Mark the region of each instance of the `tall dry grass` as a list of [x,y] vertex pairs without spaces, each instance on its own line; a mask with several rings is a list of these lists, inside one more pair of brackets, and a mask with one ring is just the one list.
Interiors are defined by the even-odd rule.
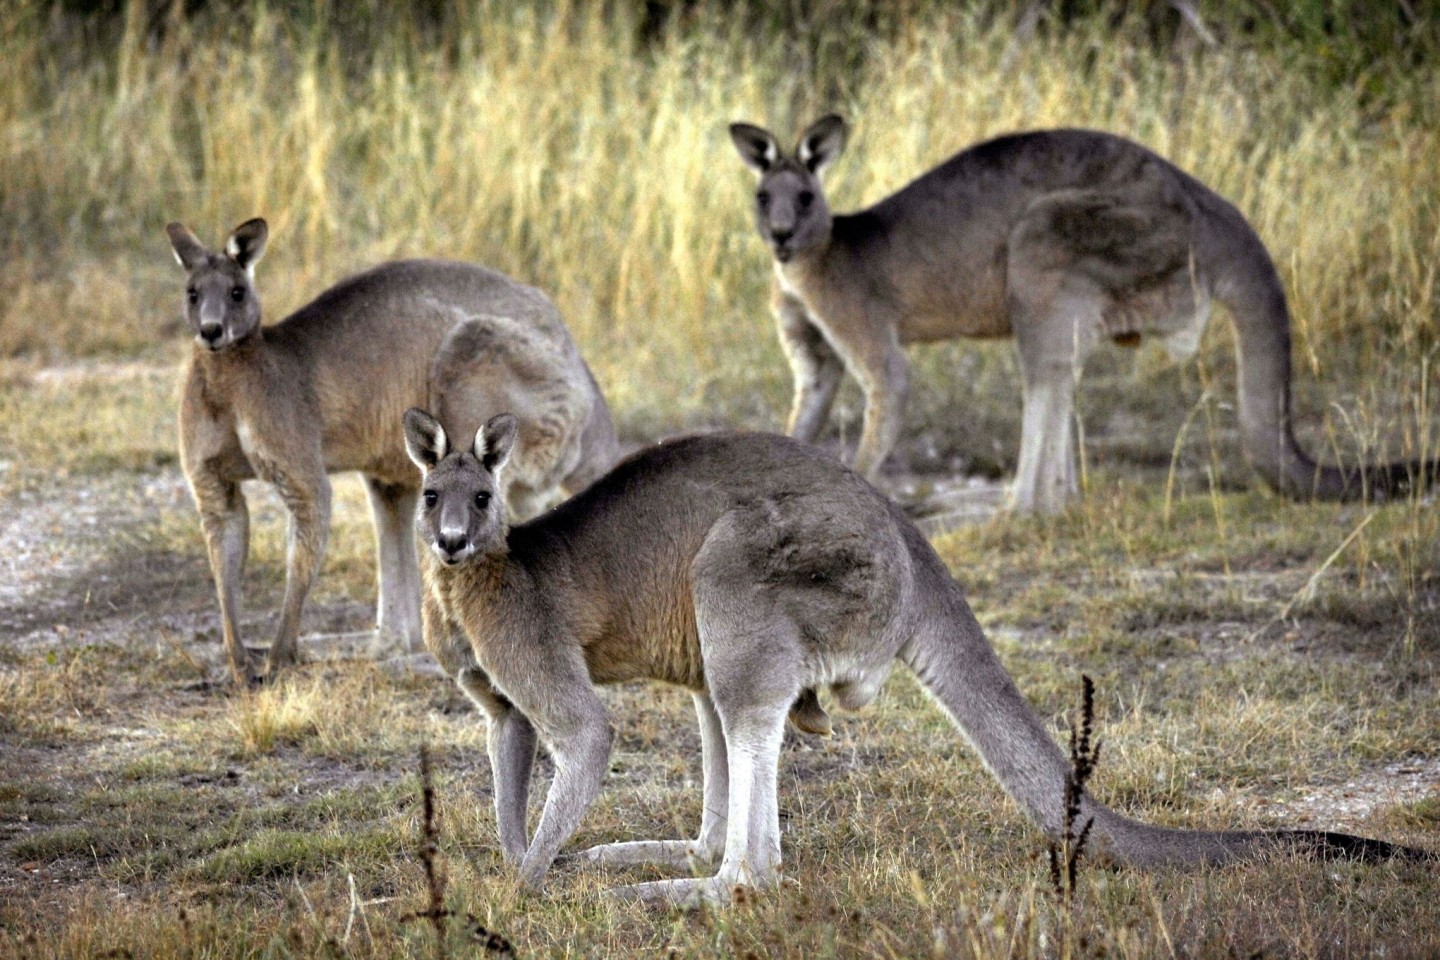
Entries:
[[[475,0],[424,26],[365,3],[352,14],[362,31],[321,3],[310,17],[251,11],[238,23],[216,8],[191,20],[148,16],[145,3],[126,6],[122,30],[83,29],[38,0],[21,0],[0,10],[0,174],[6,262],[0,270],[0,351],[53,357],[136,350],[173,336],[179,285],[160,227],[181,218],[212,240],[249,215],[266,215],[275,234],[260,286],[274,318],[346,272],[387,257],[433,254],[480,260],[544,288],[556,298],[614,403],[625,417],[668,425],[701,420],[778,424],[789,379],[767,319],[768,259],[748,224],[750,180],[730,150],[724,123],[742,116],[791,131],[822,110],[841,109],[856,123],[851,149],[833,174],[833,200],[841,210],[874,200],[975,139],[1015,128],[1081,124],[1117,131],[1147,143],[1232,198],[1252,220],[1280,262],[1296,311],[1299,372],[1351,406],[1396,412],[1386,393],[1417,391],[1434,344],[1440,139],[1425,107],[1362,111],[1355,97],[1286,67],[1286,61],[1230,45],[1184,59],[1144,50],[1096,24],[1015,44],[1010,19],[909,4],[874,37],[835,22],[787,32],[701,5],[658,38],[643,39],[640,5]],[[919,392],[946,390],[949,356],[926,364]],[[1415,83],[1435,103],[1440,79]]]
[[[874,24],[845,21],[841,2],[786,24],[699,4],[657,36],[644,31],[639,4],[476,0],[423,20],[380,4],[250,9],[240,19],[214,8],[189,19],[132,2],[110,28],[63,17],[41,0],[0,7],[0,353],[50,358],[179,351],[179,277],[161,231],[166,220],[183,219],[214,243],[245,217],[266,215],[274,235],[259,284],[271,318],[281,316],[345,273],[389,257],[436,254],[482,261],[545,289],[557,300],[627,432],[646,436],[701,424],[778,428],[788,403],[789,375],[768,318],[769,259],[749,222],[751,180],[729,145],[725,122],[744,117],[792,132],[823,110],[843,110],[857,129],[829,184],[841,211],[878,199],[970,142],[1011,129],[1079,124],[1116,131],[1148,144],[1232,199],[1254,224],[1278,262],[1293,306],[1298,425],[1304,445],[1323,457],[1433,456],[1440,447],[1436,343],[1440,265],[1440,77],[1380,63],[1370,72],[1407,93],[1379,100],[1295,68],[1295,60],[1232,42],[1182,55],[1141,45],[1100,18],[1016,41],[1013,20],[912,0]],[[1178,450],[1203,477],[1180,492],[1219,491],[1235,478],[1250,484],[1234,440],[1232,351],[1228,323],[1213,323],[1197,365],[1171,368],[1155,352],[1097,357],[1079,401],[1090,454],[1115,448],[1161,464]],[[1018,437],[1018,381],[1008,345],[957,344],[915,351],[916,378],[906,431],[968,460],[1010,470]],[[1364,517],[1339,517],[1335,568],[1386,581],[1413,622],[1439,565],[1437,520],[1417,502],[1399,561],[1367,531],[1347,542]],[[852,427],[859,409],[852,392],[840,404]],[[1214,499],[1214,523],[1227,530],[1227,504]]]

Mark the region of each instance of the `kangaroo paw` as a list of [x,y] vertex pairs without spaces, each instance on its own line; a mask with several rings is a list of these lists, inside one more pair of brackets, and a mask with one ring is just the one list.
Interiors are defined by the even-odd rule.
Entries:
[[231,661],[231,679],[236,687],[255,688],[264,683],[266,676],[266,652],[264,648],[244,647],[243,657],[239,663]]
[[282,669],[296,665],[299,661],[294,645],[285,646],[273,645],[265,658],[264,671],[263,677],[266,682],[273,681]]

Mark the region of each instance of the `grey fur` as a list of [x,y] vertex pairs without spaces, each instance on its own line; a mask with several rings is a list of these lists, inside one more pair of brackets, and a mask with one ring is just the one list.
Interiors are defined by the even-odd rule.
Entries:
[[177,259],[187,271],[187,314],[196,342],[183,376],[180,422],[181,458],[201,519],[221,607],[222,629],[234,677],[253,680],[256,671],[238,633],[240,589],[248,546],[248,514],[240,483],[254,476],[274,484],[289,512],[286,590],[280,621],[267,658],[267,672],[293,660],[303,601],[324,557],[330,514],[329,473],[358,469],[364,476],[375,521],[379,573],[378,626],[382,641],[418,650],[421,640],[420,577],[411,530],[418,483],[403,451],[400,418],[405,409],[421,403],[439,411],[454,435],[472,435],[484,419],[503,409],[521,414],[521,441],[505,490],[519,516],[533,515],[564,491],[574,492],[605,471],[618,457],[614,429],[605,401],[552,304],[538,291],[477,265],[426,260],[387,263],[342,281],[279,323],[263,327],[252,275],[269,235],[263,219],[238,226],[220,252],[212,252],[180,223],[166,227]]
[[1015,337],[1024,381],[1024,410],[1019,464],[1010,502],[1017,510],[1059,510],[1077,491],[1072,397],[1085,360],[1102,338],[1133,346],[1143,337],[1159,337],[1177,358],[1193,355],[1214,300],[1229,309],[1238,331],[1240,423],[1245,454],[1266,482],[1288,495],[1333,498],[1396,494],[1434,477],[1436,464],[1395,463],[1346,471],[1314,463],[1297,445],[1291,427],[1289,317],[1282,285],[1265,247],[1238,209],[1204,185],[1141,145],[1107,133],[1066,129],[1007,135],[970,147],[871,207],[844,216],[830,213],[818,173],[844,148],[845,121],[831,114],[811,126],[788,155],[769,130],[736,123],[729,129],[742,159],[761,177],[756,195],[756,224],[776,259],[775,314],[797,386],[786,432],[808,442],[820,431],[845,371],[857,377],[866,397],[864,426],[853,463],[872,480],[898,438],[908,386],[904,344],[960,337]]
[[[874,699],[896,659],[911,668],[1023,809],[1052,837],[1061,833],[1067,761],[1007,675],[941,560],[905,514],[852,471],[794,440],[761,434],[711,435],[658,444],[630,458],[581,494],[530,523],[510,528],[497,498],[478,506],[476,496],[494,490],[494,478],[477,456],[506,425],[497,417],[474,449],[426,451],[430,417],[415,410],[406,415],[407,439],[424,475],[425,498],[415,521],[426,550],[426,643],[489,718],[497,819],[504,854],[527,886],[537,887],[601,786],[612,735],[594,684],[653,678],[692,690],[701,727],[705,811],[697,839],[605,844],[585,852],[588,859],[612,863],[721,861],[714,877],[657,881],[620,889],[623,896],[683,903],[728,899],[735,884],[762,887],[778,882],[781,853],[776,787],[778,753],[787,711],[823,686],[848,710]],[[1219,833],[1161,829],[1123,817],[1085,797],[1081,817],[1094,817],[1094,846],[1115,859],[1139,864],[1217,862],[1299,842],[1361,855],[1416,854],[1373,841],[1309,834]],[[536,833],[525,846],[524,827],[530,763],[538,736],[555,759],[556,771]],[[465,543],[436,544],[441,527],[464,527]]]

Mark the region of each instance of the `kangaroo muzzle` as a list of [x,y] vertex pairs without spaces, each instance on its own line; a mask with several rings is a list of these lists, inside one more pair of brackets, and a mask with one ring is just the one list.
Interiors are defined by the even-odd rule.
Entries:
[[215,349],[224,341],[225,333],[223,309],[216,309],[208,299],[203,301],[199,311],[197,326],[197,336],[203,345],[211,349]]
[[467,558],[473,550],[466,532],[462,530],[447,529],[439,531],[431,547],[440,560],[448,565],[456,564]]

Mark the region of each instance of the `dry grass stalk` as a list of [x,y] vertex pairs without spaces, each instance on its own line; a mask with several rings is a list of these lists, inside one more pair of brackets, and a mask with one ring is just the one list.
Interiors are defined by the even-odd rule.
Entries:
[[1091,742],[1094,716],[1094,683],[1088,675],[1082,675],[1082,709],[1078,731],[1073,719],[1070,724],[1070,751],[1071,767],[1065,780],[1063,825],[1061,843],[1050,843],[1048,850],[1050,874],[1053,888],[1058,899],[1068,913],[1072,910],[1078,877],[1078,870],[1093,824],[1093,817],[1080,823],[1081,799],[1099,758],[1101,741]]
[[447,955],[446,934],[446,919],[454,913],[444,907],[444,880],[438,868],[438,829],[429,745],[420,746],[420,772],[422,788],[422,843],[418,854],[425,872],[428,903],[424,910],[408,914],[401,918],[402,923],[420,919],[428,920],[434,929],[437,960],[445,960]]

